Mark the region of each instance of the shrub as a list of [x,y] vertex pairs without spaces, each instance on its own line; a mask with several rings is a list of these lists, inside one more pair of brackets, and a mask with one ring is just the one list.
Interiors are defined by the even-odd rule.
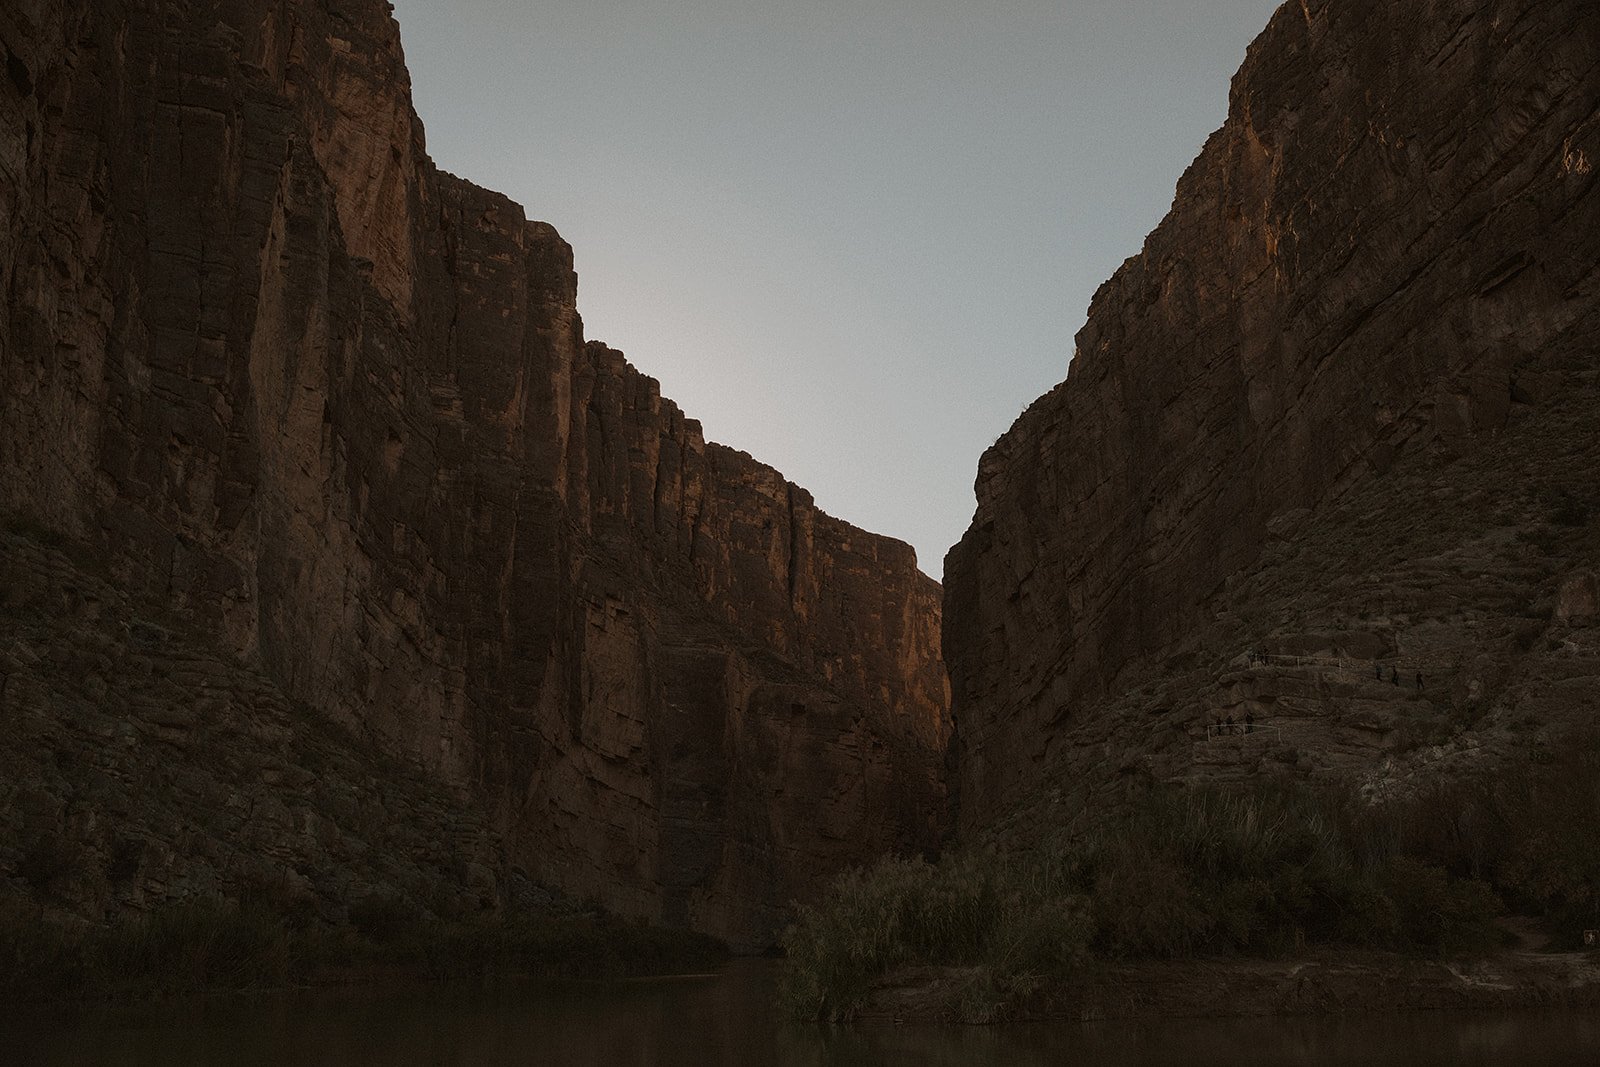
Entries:
[[1110,955],[1132,957],[1170,957],[1188,954],[1211,935],[1211,918],[1197,902],[1190,871],[1179,864],[1165,850],[1138,839],[1122,842],[1106,851],[1091,888],[1094,912],[1098,928],[1097,948]]
[[979,968],[963,999],[970,1005],[962,1014],[986,1019],[1012,999],[1032,988],[1036,974],[1069,967],[1083,958],[1093,931],[1093,918],[1084,899],[1064,892],[1062,873],[1049,856],[1022,859],[972,855],[951,857],[934,867],[919,859],[885,858],[872,868],[844,871],[823,905],[800,908],[797,921],[783,936],[788,958],[779,994],[790,1013],[803,1018],[847,1019],[856,1012],[875,979],[899,966],[911,964],[962,964]]
[[[822,904],[803,909],[783,940],[789,955],[781,990],[787,1010],[800,1017],[842,1019],[855,1014],[876,980],[902,965],[972,965],[958,1010],[969,1021],[993,1020],[1036,988],[1040,976],[1071,969],[1093,952],[1111,958],[1162,958],[1231,953],[1283,954],[1317,944],[1359,945],[1415,952],[1455,953],[1493,946],[1500,902],[1490,886],[1417,852],[1446,844],[1461,858],[1465,833],[1409,829],[1401,809],[1374,814],[1347,793],[1270,787],[1256,791],[1158,790],[1092,835],[1055,841],[1027,855],[950,856],[934,867],[919,860],[884,859],[871,869],[845,872]],[[1579,884],[1578,873],[1560,875],[1561,884]]]
[[239,989],[255,985],[283,983],[289,975],[290,935],[280,919],[259,908],[238,906],[217,900],[170,906],[104,932],[93,940],[91,949],[96,967],[110,983],[175,992],[215,989]]
[[[801,1017],[839,1019],[852,1015],[873,978],[914,957],[929,932],[945,924],[959,943],[957,920],[962,893],[950,884],[962,876],[953,865],[946,869],[940,888],[931,888],[933,869],[919,859],[884,858],[872,869],[849,869],[839,876],[822,908],[800,907],[797,922],[786,931],[782,940],[790,962],[779,994],[793,1013]],[[951,962],[962,959],[958,946],[948,955]],[[932,900],[923,901],[924,890]]]
[[1348,831],[1347,800],[1337,794],[1273,788],[1250,792],[1184,791],[1160,792],[1105,830],[1092,848],[1093,896],[1101,930],[1096,946],[1107,955],[1145,958],[1233,952],[1282,953],[1312,942],[1341,940],[1350,928],[1344,913],[1361,905],[1364,890],[1361,855],[1376,849],[1359,845]]
[[1563,947],[1578,947],[1583,929],[1600,926],[1600,732],[1585,728],[1547,739],[1546,745],[1500,767],[1492,778],[1445,783],[1408,801],[1365,814],[1361,832],[1393,838],[1396,851],[1447,871],[1452,876],[1487,883],[1510,908],[1543,916]]
[[79,996],[90,984],[82,937],[76,929],[43,920],[36,909],[15,898],[0,898],[0,1002],[14,1004]]
[[1504,894],[1547,916],[1560,944],[1566,947],[1578,947],[1583,929],[1600,927],[1600,735],[1585,733],[1564,739],[1556,747],[1557,754],[1548,765],[1529,765],[1524,782],[1514,783],[1494,798],[1500,810],[1499,818],[1517,832],[1509,834],[1501,860],[1494,867],[1495,881]]
[[1492,921],[1501,912],[1501,903],[1488,885],[1477,880],[1453,878],[1443,869],[1407,856],[1398,856],[1384,873],[1384,888],[1394,907],[1397,924],[1391,936],[1404,943],[1392,946],[1435,952],[1455,953],[1489,948],[1499,940]]

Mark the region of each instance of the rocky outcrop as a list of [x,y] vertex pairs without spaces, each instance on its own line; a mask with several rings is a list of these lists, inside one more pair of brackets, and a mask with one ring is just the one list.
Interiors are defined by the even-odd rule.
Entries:
[[487,820],[414,764],[383,757],[322,716],[285,698],[271,679],[214,647],[214,642],[154,605],[129,599],[80,551],[42,530],[19,527],[0,533],[0,674],[0,725],[7,740],[0,750],[5,799],[0,816],[8,888],[65,911],[98,918],[194,897],[241,897],[294,915],[336,921],[367,900],[409,901],[447,919],[473,918],[486,910],[546,913],[559,902],[523,874],[502,878],[502,846]]
[[0,13],[7,76],[0,89],[0,507],[91,551],[129,601],[169,609],[282,695],[447,790],[498,839],[500,886],[523,876],[756,945],[768,940],[791,899],[808,897],[840,864],[889,848],[930,847],[937,837],[947,693],[937,650],[940,589],[917,571],[911,549],[822,515],[805,492],[746,455],[715,445],[620,354],[583,339],[569,246],[510,201],[434,169],[411,107],[397,28],[383,0],[21,2]]
[[[944,647],[953,683],[962,834],[1038,834],[1136,781],[1351,776],[1380,791],[1542,742],[1549,728],[1600,712],[1600,662],[1590,608],[1600,506],[1592,475],[1600,456],[1596,374],[1600,337],[1600,25],[1583,5],[1542,0],[1461,0],[1419,5],[1304,0],[1281,7],[1233,80],[1229,117],[1179,183],[1172,212],[1095,298],[1066,380],[1032,406],[981,460],[973,526],[947,559]],[[1253,730],[1207,731],[1231,718]]]

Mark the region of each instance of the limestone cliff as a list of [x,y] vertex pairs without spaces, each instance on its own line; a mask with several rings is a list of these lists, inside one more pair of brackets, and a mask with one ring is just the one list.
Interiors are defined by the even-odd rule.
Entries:
[[[1550,728],[1600,712],[1600,633],[1594,628],[1600,429],[1596,376],[1600,346],[1600,23],[1590,5],[1562,0],[1299,0],[1282,5],[1233,80],[1228,118],[1178,184],[1173,211],[1095,297],[1065,381],[1033,405],[981,460],[974,524],[947,559],[944,648],[952,676],[962,835],[1042,833],[1132,781],[1350,776],[1381,792],[1453,767],[1492,766],[1496,754],[1545,742]],[[1265,728],[1208,738],[1208,725],[1247,718]]]
[[[527,221],[518,205],[434,168],[412,108],[397,26],[383,0],[66,0],[19,0],[0,9],[0,292],[0,508],[91,554],[115,594],[173,615],[220,657],[379,753],[405,762],[483,821],[489,899],[523,876],[756,945],[839,865],[891,847],[929,847],[937,837],[948,694],[937,646],[940,592],[906,546],[832,520],[773,469],[713,443],[620,354],[583,338],[571,251],[548,224]],[[104,767],[39,792],[57,820]],[[85,831],[84,852],[99,862],[111,851],[102,831]],[[32,712],[66,695],[28,684]]]

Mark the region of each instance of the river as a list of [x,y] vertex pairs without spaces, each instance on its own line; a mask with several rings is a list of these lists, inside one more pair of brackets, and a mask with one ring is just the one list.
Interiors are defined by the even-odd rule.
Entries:
[[1395,1067],[1556,1067],[1600,1062],[1600,1017],[1579,1010],[1542,1013],[1428,1013],[1360,1018],[1266,1019],[1151,1023],[1025,1024],[998,1027],[890,1026],[825,1027],[784,1022],[772,1006],[776,967],[766,961],[737,961],[720,975],[614,983],[504,983],[488,987],[412,985],[221,998],[188,1003],[0,1018],[0,1064],[126,1067],[344,1065],[356,1067],[475,1067],[482,1065],[613,1067],[716,1065],[803,1067],[831,1065],[1138,1065],[1184,1067],[1259,1065]]

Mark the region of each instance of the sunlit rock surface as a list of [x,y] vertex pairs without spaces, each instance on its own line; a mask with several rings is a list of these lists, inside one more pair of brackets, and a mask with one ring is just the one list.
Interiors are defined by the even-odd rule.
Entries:
[[[973,526],[947,558],[944,647],[953,683],[961,833],[966,838],[1039,835],[1148,780],[1349,778],[1380,795],[1540,747],[1560,728],[1600,714],[1600,632],[1594,624],[1600,502],[1600,190],[1600,20],[1588,3],[1479,0],[1400,5],[1376,0],[1297,0],[1281,7],[1233,80],[1229,117],[1179,183],[1172,212],[1096,296],[1065,382],[1034,403],[981,460]],[[1207,727],[1230,718],[1254,729],[1207,738]]]
[[[7,564],[40,590],[0,616],[0,646],[12,648],[0,720],[33,724],[4,733],[0,873],[16,867],[28,826],[71,826],[87,881],[66,900],[83,913],[182,894],[182,875],[126,859],[144,839],[218,836],[202,807],[281,792],[260,773],[299,776],[286,709],[304,709],[364,751],[402,763],[457,807],[469,830],[438,830],[440,854],[459,857],[489,907],[527,879],[758,946],[843,863],[935,844],[944,805],[942,776],[948,693],[938,648],[940,588],[917,570],[912,549],[823,515],[806,492],[745,454],[715,445],[620,354],[583,338],[570,248],[513,202],[435,169],[412,108],[397,26],[382,1],[19,0],[0,9],[0,291],[0,505],[24,533],[4,542]],[[204,679],[173,671],[153,712],[126,679],[151,656],[116,628],[157,609],[185,630],[184,649],[263,693],[207,711]],[[59,591],[83,587],[96,580],[110,662],[82,671],[49,621]],[[211,792],[175,800],[159,780],[130,791],[127,810],[103,810],[95,792],[139,772],[156,743],[164,765],[203,767]],[[233,770],[208,764],[209,723],[271,735]],[[48,746],[68,707],[127,741],[86,750],[70,733]],[[298,879],[300,861],[273,830],[255,853]],[[348,820],[303,789],[291,801],[349,835]],[[39,561],[57,540],[83,557],[70,574]],[[225,855],[207,876],[226,893],[245,876]],[[318,889],[336,906],[339,878]],[[153,829],[158,806],[176,829]]]

